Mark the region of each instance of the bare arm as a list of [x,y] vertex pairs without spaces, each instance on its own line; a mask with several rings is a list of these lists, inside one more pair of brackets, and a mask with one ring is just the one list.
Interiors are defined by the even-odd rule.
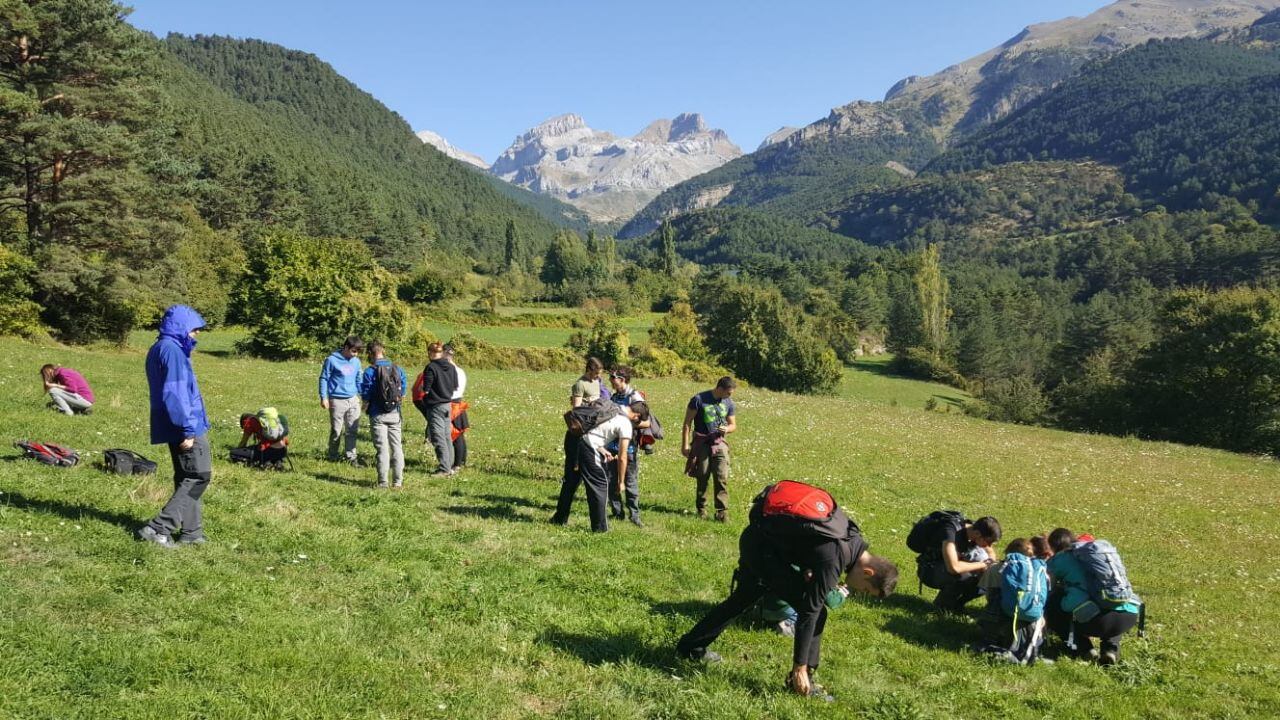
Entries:
[[735,432],[737,428],[736,423],[736,415],[732,415],[727,418],[727,421],[723,428],[723,432],[727,434]]
[[681,432],[681,454],[688,458],[690,451],[690,436],[695,414],[695,409],[691,407],[686,410]]
[[980,572],[986,569],[986,563],[961,561],[958,556],[958,553],[954,542],[946,541],[943,545],[943,559],[947,570],[950,574],[959,575],[970,572]]

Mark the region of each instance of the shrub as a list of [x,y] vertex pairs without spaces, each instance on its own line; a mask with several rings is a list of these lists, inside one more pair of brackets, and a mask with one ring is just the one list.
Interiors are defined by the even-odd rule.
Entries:
[[629,334],[621,325],[617,318],[610,316],[599,316],[589,329],[574,333],[565,345],[580,356],[593,356],[598,358],[608,367],[615,364],[627,362],[629,353]]
[[435,304],[460,295],[463,290],[463,283],[458,277],[435,268],[421,267],[400,282],[397,292],[398,298],[408,303],[423,304]]
[[816,337],[776,289],[762,289],[731,281],[705,284],[699,297],[701,325],[708,348],[723,362],[751,383],[776,390],[800,393],[830,393],[837,387],[844,370],[830,347]]
[[1013,378],[992,381],[985,386],[981,395],[981,403],[975,407],[970,408],[970,414],[978,415],[993,420],[1024,424],[1034,424],[1041,421],[1048,407],[1048,402],[1040,385],[1027,376],[1017,376]]
[[487,369],[574,372],[581,371],[583,357],[566,348],[531,348],[498,346],[487,343],[467,333],[459,333],[448,340],[454,347],[458,363],[469,369]]
[[392,275],[374,261],[367,246],[356,240],[309,238],[293,231],[275,229],[259,235],[250,246],[248,269],[239,292],[252,334],[240,347],[253,354],[272,359],[281,359],[314,356],[350,333],[392,344],[408,339],[412,328],[410,308],[395,297],[396,284]]
[[709,359],[709,353],[697,324],[697,317],[688,303],[675,303],[667,313],[656,321],[649,334],[649,341],[656,347],[670,350],[685,360],[698,361],[705,361]]
[[671,350],[647,345],[641,347],[631,356],[629,362],[637,377],[647,378],[668,377],[679,377],[701,382],[711,383],[732,372],[727,369],[709,362],[685,360]]
[[0,335],[28,337],[36,337],[44,334],[44,330],[40,322],[40,306],[31,299],[32,288],[28,280],[34,268],[34,264],[26,258],[0,245]]

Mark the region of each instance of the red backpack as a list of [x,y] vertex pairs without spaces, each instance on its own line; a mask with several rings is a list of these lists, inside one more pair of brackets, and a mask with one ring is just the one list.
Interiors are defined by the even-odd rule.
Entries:
[[784,480],[766,487],[755,499],[750,515],[751,521],[759,524],[772,532],[789,535],[842,540],[850,537],[850,530],[857,530],[827,491],[801,482]]

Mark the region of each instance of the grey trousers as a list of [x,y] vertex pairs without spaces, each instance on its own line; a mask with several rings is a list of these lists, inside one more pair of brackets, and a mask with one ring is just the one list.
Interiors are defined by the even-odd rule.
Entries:
[[454,452],[451,436],[450,403],[439,403],[427,406],[428,414],[427,436],[435,451],[438,462],[437,473],[452,473],[454,462]]
[[64,414],[68,415],[72,415],[76,412],[91,408],[92,403],[78,394],[57,387],[49,388],[48,393],[57,409]]
[[192,448],[181,450],[178,443],[171,443],[169,447],[174,471],[174,492],[168,502],[148,524],[158,535],[171,536],[180,529],[185,542],[203,536],[202,515],[202,497],[212,477],[212,468],[209,442],[206,435],[195,438]]
[[401,487],[403,483],[404,459],[402,441],[402,421],[400,412],[397,410],[370,417],[370,424],[376,455],[378,483],[379,487],[388,487],[388,475],[391,475],[394,486]]
[[355,460],[357,456],[356,443],[362,404],[357,396],[349,398],[329,398],[330,432],[328,454],[329,460],[339,460],[340,448],[346,460]]

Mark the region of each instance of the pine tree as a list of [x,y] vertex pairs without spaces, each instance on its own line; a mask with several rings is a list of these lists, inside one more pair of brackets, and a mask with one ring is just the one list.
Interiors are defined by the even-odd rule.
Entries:
[[153,55],[142,34],[122,21],[126,10],[111,0],[8,0],[0,4],[0,35],[7,50],[0,58],[0,214],[18,213],[22,218],[24,250],[35,259],[34,297],[45,309],[45,319],[67,339],[122,338],[139,318],[155,309],[162,273],[146,277],[173,254],[177,227],[163,223],[160,196],[169,189],[145,176],[143,163],[164,165],[162,134],[150,132],[161,121],[148,89]]
[[519,264],[520,250],[519,240],[514,219],[508,219],[505,231],[504,267],[507,272],[514,272],[517,268]]
[[661,243],[661,260],[663,272],[670,277],[675,274],[677,266],[677,256],[675,242],[675,232],[670,222],[664,222],[661,227],[660,231]]

